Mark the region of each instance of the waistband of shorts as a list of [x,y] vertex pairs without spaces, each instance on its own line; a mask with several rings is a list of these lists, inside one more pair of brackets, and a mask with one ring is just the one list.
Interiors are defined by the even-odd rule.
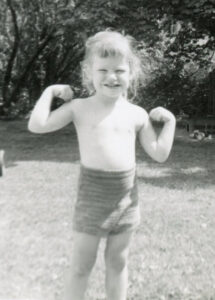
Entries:
[[94,176],[109,177],[113,177],[122,178],[126,177],[131,176],[136,173],[136,163],[132,168],[125,170],[110,170],[96,169],[87,167],[82,164],[80,164],[80,167],[81,173],[88,175]]

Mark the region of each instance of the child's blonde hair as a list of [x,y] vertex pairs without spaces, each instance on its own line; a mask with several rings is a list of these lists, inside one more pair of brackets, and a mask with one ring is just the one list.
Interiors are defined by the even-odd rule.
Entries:
[[97,55],[101,58],[122,56],[125,57],[128,61],[130,69],[131,80],[130,81],[129,91],[133,99],[136,96],[137,88],[139,84],[141,75],[141,63],[134,45],[134,39],[130,36],[127,35],[125,36],[118,32],[114,31],[110,31],[102,31],[87,39],[85,46],[85,56],[82,62],[82,78],[83,84],[91,95],[95,92],[93,84],[91,73],[93,58]]

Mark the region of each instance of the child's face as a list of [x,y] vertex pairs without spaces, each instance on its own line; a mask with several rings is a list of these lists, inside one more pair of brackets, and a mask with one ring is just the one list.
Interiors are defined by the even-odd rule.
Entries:
[[93,84],[97,94],[109,98],[118,98],[123,95],[126,95],[130,80],[130,74],[129,65],[125,57],[112,57],[102,58],[96,55],[93,60],[92,67],[92,78]]

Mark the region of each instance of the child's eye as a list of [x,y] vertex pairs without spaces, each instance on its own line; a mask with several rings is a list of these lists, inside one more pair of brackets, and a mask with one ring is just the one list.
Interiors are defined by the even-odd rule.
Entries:
[[126,71],[123,69],[118,69],[115,71],[119,74],[124,73]]
[[106,72],[108,70],[104,69],[100,69],[97,71],[102,72]]

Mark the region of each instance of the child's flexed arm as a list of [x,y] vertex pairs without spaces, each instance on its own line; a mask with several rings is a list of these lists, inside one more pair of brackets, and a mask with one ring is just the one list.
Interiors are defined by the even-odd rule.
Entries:
[[[176,121],[174,115],[168,110],[161,107],[157,107],[150,112],[148,116],[144,110],[144,124],[139,134],[140,142],[143,147],[148,154],[155,160],[159,162],[164,162],[168,157],[170,153],[172,146],[174,138],[175,129]],[[159,135],[156,134],[152,124],[151,120],[164,123],[163,127]]]
[[[37,102],[32,112],[28,125],[29,130],[36,133],[42,133],[54,131],[59,129],[65,126],[72,121],[72,106],[70,100],[72,99],[73,93],[69,85],[55,84],[57,85],[52,85],[46,88]],[[54,97],[62,98],[66,103],[61,106],[57,109],[51,112],[51,105]]]

